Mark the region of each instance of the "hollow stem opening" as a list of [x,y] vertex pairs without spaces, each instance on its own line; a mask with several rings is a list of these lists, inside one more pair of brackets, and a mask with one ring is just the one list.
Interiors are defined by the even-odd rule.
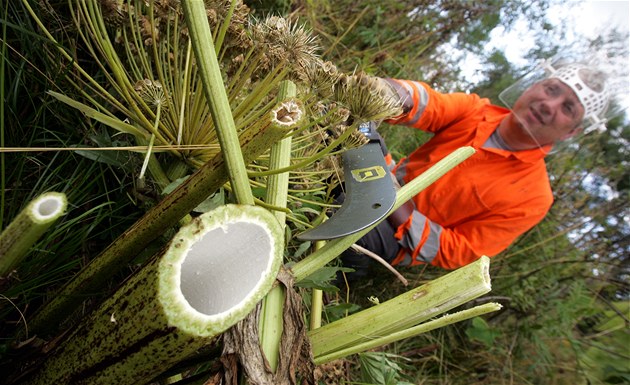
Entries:
[[45,219],[57,216],[60,211],[63,210],[63,202],[59,198],[55,197],[48,197],[36,203],[35,207],[35,211],[40,218]]
[[259,225],[242,221],[230,223],[211,230],[204,235],[202,239],[191,247],[182,263],[181,274],[181,290],[187,302],[198,312],[208,315],[213,315],[227,311],[233,308],[249,296],[263,277],[261,273],[267,271],[272,256],[270,234]]

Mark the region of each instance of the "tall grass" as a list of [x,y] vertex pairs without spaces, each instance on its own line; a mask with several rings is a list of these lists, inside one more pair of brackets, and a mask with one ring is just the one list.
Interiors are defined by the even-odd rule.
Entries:
[[[56,57],[47,57],[46,41],[36,33],[37,29],[20,2],[6,2],[1,8],[2,36],[1,81],[2,107],[1,112],[2,148],[23,148],[20,152],[1,153],[2,197],[0,201],[1,223],[3,229],[32,198],[46,191],[61,191],[68,195],[69,205],[67,213],[29,252],[25,261],[2,284],[3,289],[0,301],[0,350],[5,373],[12,364],[11,356],[4,356],[12,344],[12,336],[21,331],[30,337],[25,319],[103,247],[130,225],[139,214],[138,200],[131,176],[110,165],[93,161],[69,151],[28,151],[29,147],[68,148],[87,141],[94,128],[81,114],[63,109],[44,94],[46,90],[63,88],[63,78],[56,78],[63,69]],[[88,297],[99,293],[84,293]]]

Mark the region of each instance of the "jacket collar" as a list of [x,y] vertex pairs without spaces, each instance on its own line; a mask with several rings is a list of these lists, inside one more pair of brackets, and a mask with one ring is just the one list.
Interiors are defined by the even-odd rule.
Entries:
[[[510,114],[510,110],[499,106],[488,104],[483,113],[483,118],[478,126],[473,145],[476,148],[481,148],[490,136],[497,128],[499,124],[506,116]],[[551,144],[546,146],[529,150],[515,151],[509,151],[492,148],[484,148],[484,150],[502,155],[507,157],[511,156],[525,163],[534,163],[539,161],[545,157],[552,149]]]

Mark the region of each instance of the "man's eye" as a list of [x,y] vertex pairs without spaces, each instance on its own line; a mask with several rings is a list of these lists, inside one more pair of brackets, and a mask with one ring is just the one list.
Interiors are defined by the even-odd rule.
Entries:
[[557,93],[557,87],[556,87],[553,85],[547,85],[545,88],[546,93],[550,95],[556,95]]
[[574,115],[575,107],[570,103],[565,103],[564,106],[565,112],[569,115],[573,116]]

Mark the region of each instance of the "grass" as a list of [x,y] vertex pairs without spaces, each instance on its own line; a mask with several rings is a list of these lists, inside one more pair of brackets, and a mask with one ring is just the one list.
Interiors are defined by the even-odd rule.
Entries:
[[[12,365],[11,357],[19,352],[9,350],[15,334],[20,333],[30,337],[24,320],[87,261],[132,223],[141,211],[136,197],[141,193],[134,190],[133,177],[109,165],[91,160],[72,152],[41,152],[25,150],[34,147],[65,148],[86,143],[94,127],[79,113],[60,109],[45,94],[46,89],[64,86],[59,78],[52,80],[59,72],[59,62],[54,58],[43,55],[45,41],[31,31],[37,30],[20,2],[7,2],[0,11],[3,32],[0,83],[4,102],[1,111],[2,147],[24,147],[24,152],[1,153],[2,195],[0,202],[0,223],[4,228],[29,201],[42,192],[59,191],[67,194],[69,203],[67,214],[45,234],[27,256],[25,261],[3,284],[3,296],[0,300],[0,352],[5,369]],[[87,297],[98,293],[85,293]]]

